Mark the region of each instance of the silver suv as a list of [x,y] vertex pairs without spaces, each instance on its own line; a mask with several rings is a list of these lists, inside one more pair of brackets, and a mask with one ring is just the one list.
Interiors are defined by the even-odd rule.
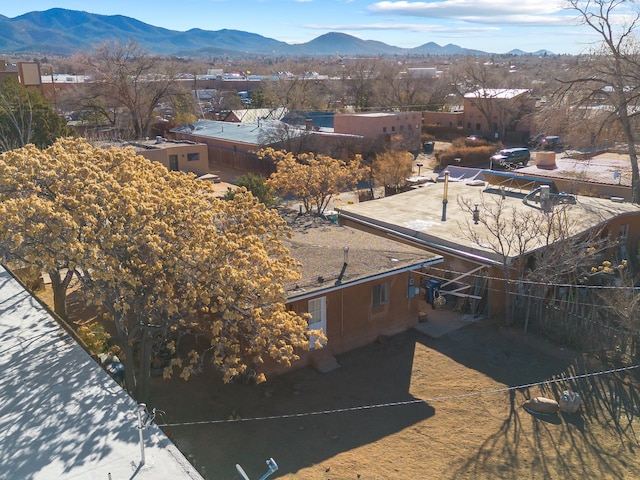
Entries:
[[531,156],[529,149],[525,148],[510,148],[501,150],[496,154],[491,157],[491,168],[499,167],[506,168],[518,165],[526,166],[530,160]]

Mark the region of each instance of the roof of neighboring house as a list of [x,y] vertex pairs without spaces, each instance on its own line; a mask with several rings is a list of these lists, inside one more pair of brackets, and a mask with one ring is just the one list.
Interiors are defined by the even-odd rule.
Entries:
[[[494,265],[501,264],[500,256],[492,251],[487,244],[476,244],[465,231],[467,223],[482,237],[487,238],[487,228],[481,223],[473,225],[471,213],[463,209],[458,200],[463,199],[471,205],[478,203],[481,217],[483,200],[490,206],[500,200],[501,190],[481,182],[449,181],[445,218],[443,222],[443,203],[444,183],[428,183],[419,188],[403,193],[367,202],[344,206],[338,210],[342,221],[351,222],[381,231],[392,237],[420,245],[433,251],[469,259],[481,264]],[[640,207],[627,202],[619,203],[611,200],[576,195],[574,204],[565,204],[570,222],[570,234],[577,234],[598,226],[615,217],[628,214],[640,215]],[[506,187],[504,201],[507,206],[525,214],[541,208],[533,197],[526,204],[522,198],[531,191]],[[545,246],[542,237],[537,244],[532,244],[528,251]]]
[[241,123],[257,123],[263,120],[282,120],[284,116],[289,112],[285,107],[278,107],[273,109],[267,108],[260,108],[244,109],[232,110],[232,112]]
[[[296,210],[288,210],[281,213],[293,230],[292,238],[285,241],[293,257],[302,264],[301,270],[302,278],[285,286],[290,301],[349,286],[361,282],[441,262],[442,256],[427,251],[374,235],[346,226],[341,226],[326,218],[298,214]],[[336,216],[337,212],[325,212],[325,217]],[[347,246],[349,251],[344,253]]]
[[526,93],[532,91],[528,89],[481,89],[471,92],[465,93],[464,98],[487,99],[512,99]]
[[[253,145],[262,145],[267,138],[274,138],[273,134],[277,132],[278,128],[282,125],[281,122],[267,121],[262,121],[259,123],[237,123],[209,120],[201,120],[188,124],[182,125],[170,131],[178,134],[183,133],[206,139],[207,138],[221,140],[229,142],[241,143]],[[289,135],[296,134],[290,130]]]
[[205,145],[207,144],[188,141],[174,140],[161,137],[157,137],[154,139],[136,140],[134,141],[121,143],[119,146],[133,146],[136,151],[170,149],[180,147],[198,145]]
[[136,403],[73,339],[20,283],[0,266],[0,337],[3,343],[0,358],[0,431],[0,462],[3,478],[56,480],[66,478],[116,479],[133,478],[137,480],[165,478],[180,479],[203,479],[159,428],[154,423],[143,429],[145,464],[138,469],[141,457]]
[[335,117],[367,117],[371,118],[386,117],[392,117],[405,115],[411,115],[416,114],[421,116],[423,112],[413,111],[403,111],[401,112],[366,112],[344,113],[336,114]]
[[295,110],[287,113],[282,120],[284,122],[293,125],[305,126],[307,119],[310,119],[314,128],[330,129],[334,129],[334,119],[335,113],[327,111],[313,111]]

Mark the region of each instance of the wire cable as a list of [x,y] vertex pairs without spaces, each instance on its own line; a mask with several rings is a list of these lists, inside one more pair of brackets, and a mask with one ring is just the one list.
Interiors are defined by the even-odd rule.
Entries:
[[158,424],[162,427],[172,427],[206,425],[244,422],[298,418],[377,409],[382,408],[439,402],[500,393],[529,388],[542,385],[559,383],[591,377],[606,375],[632,370],[640,368],[640,364],[625,367],[570,376],[566,376],[562,375],[554,379],[520,385],[516,386],[499,388],[490,390],[445,396],[410,400],[343,408],[299,413],[245,418],[238,418],[219,420],[209,420],[186,422]]

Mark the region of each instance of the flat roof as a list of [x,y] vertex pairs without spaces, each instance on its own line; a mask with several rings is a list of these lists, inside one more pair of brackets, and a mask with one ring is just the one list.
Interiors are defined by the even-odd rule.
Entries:
[[120,144],[120,146],[132,146],[139,150],[169,149],[182,146],[186,146],[201,145],[206,146],[206,144],[197,142],[178,140],[167,139],[160,137],[161,139],[137,140]]
[[[441,262],[442,258],[440,255],[346,226],[339,225],[330,219],[334,216],[337,221],[337,211],[324,212],[327,218],[299,215],[296,210],[283,210],[281,214],[293,231],[291,238],[284,241],[294,258],[302,264],[301,270],[302,278],[285,286],[290,300],[329,289],[333,289],[403,271]],[[348,250],[345,256],[345,246]],[[346,260],[347,266],[343,268]]]
[[[284,124],[276,121],[245,122],[239,123],[209,120],[200,120],[195,122],[177,127],[171,130],[171,132],[192,135],[196,137],[216,139],[231,142],[248,144],[253,145],[259,145],[263,144],[265,140],[270,138],[279,139],[277,135],[279,126]],[[298,133],[297,129],[293,128],[288,130],[288,135],[292,136]]]
[[145,464],[139,468],[141,456],[137,415],[137,403],[122,389],[56,321],[49,313],[4,267],[0,266],[0,336],[2,343],[0,354],[0,432],[0,462],[3,478],[53,480],[74,478],[91,479],[120,479],[153,480],[161,478],[202,480],[201,476],[155,423],[143,429]]
[[[483,199],[487,202],[500,201],[500,188],[489,188],[487,183],[477,182],[469,186],[466,181],[450,181],[448,185],[448,195],[445,221],[442,220],[444,183],[429,183],[407,192],[371,201],[346,206],[339,209],[340,216],[347,222],[351,221],[383,231],[389,236],[423,245],[433,251],[459,255],[486,264],[501,264],[500,256],[496,254],[486,245],[475,243],[465,233],[466,223],[473,223],[471,214],[459,204],[458,199],[464,199],[471,205],[482,204]],[[576,203],[566,205],[571,223],[569,227],[572,234],[578,234],[620,215],[640,213],[640,207],[627,202],[618,203],[611,200],[582,196],[576,196]],[[528,205],[523,202],[523,198],[529,191],[506,188],[504,203],[521,213],[535,211],[535,202],[529,200]],[[482,236],[488,235],[487,228],[480,223],[471,227]],[[529,251],[542,247],[544,243],[542,237],[537,244],[532,244]]]

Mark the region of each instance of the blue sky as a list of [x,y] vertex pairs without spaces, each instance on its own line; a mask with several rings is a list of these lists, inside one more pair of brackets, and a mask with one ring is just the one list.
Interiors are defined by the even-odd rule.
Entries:
[[255,33],[289,43],[303,43],[330,31],[342,32],[367,40],[376,40],[400,47],[411,48],[431,41],[444,46],[449,43],[494,53],[503,53],[516,48],[529,52],[544,49],[557,53],[584,53],[596,40],[589,28],[579,25],[572,12],[562,8],[563,0],[440,0],[406,1],[340,0],[179,0],[131,1],[113,0],[92,3],[85,0],[27,0],[6,2],[0,7],[0,14],[12,18],[31,11],[45,10],[56,7],[107,15],[125,15],[156,26],[182,31],[194,28],[209,30],[234,29]]

